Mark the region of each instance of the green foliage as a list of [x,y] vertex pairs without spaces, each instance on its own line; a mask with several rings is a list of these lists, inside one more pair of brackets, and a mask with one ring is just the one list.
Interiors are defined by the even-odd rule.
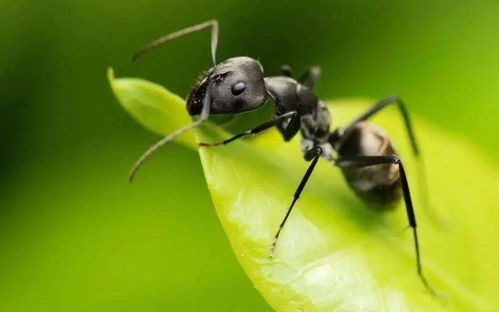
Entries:
[[[423,148],[431,206],[425,206],[418,191],[422,183],[417,177],[417,163],[410,154],[400,117],[394,110],[375,117],[374,122],[383,126],[394,140],[406,164],[415,199],[425,272],[432,285],[448,298],[444,301],[433,297],[426,292],[416,274],[412,235],[404,229],[407,223],[404,207],[382,214],[368,208],[348,189],[339,171],[326,162],[320,163],[281,236],[274,259],[268,256],[272,238],[291,200],[291,196],[307,166],[301,157],[296,140],[285,145],[273,129],[251,140],[242,140],[223,147],[197,149],[194,139],[195,133],[186,134],[177,140],[199,152],[208,185],[216,211],[229,239],[235,254],[253,284],[272,307],[279,311],[491,311],[499,308],[499,299],[496,295],[499,284],[496,267],[499,257],[494,237],[498,222],[497,165],[475,150],[473,146],[420,119],[415,119],[417,134]],[[158,85],[143,80],[128,78],[115,79],[110,69],[109,80],[117,99],[129,113],[147,128],[161,134],[170,132],[189,122],[183,100]],[[342,125],[366,108],[369,101],[356,99],[329,102],[335,125]],[[197,139],[209,142],[228,137],[229,133],[210,123],[196,131]]]

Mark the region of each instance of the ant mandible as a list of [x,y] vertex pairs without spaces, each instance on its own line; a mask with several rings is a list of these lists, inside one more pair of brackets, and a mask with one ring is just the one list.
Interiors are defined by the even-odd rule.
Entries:
[[196,121],[168,135],[149,148],[138,160],[130,171],[129,180],[132,181],[139,167],[159,148],[172,140],[177,136],[200,125],[207,120],[210,114],[236,114],[257,109],[266,103],[269,98],[275,105],[275,116],[272,120],[220,142],[198,144],[205,147],[224,145],[245,136],[259,133],[275,126],[281,133],[285,141],[289,141],[300,131],[302,136],[301,147],[304,157],[310,164],[295,192],[291,204],[277,230],[270,248],[273,257],[279,236],[295,204],[299,198],[318,161],[322,157],[341,169],[349,185],[358,196],[366,202],[385,205],[394,205],[402,196],[405,204],[409,224],[412,229],[415,249],[417,272],[423,284],[430,293],[436,294],[423,274],[417,230],[417,225],[408,182],[403,164],[387,134],[381,129],[365,121],[390,104],[396,104],[403,118],[414,154],[418,157],[419,151],[408,113],[402,100],[395,94],[378,102],[346,126],[330,131],[331,117],[327,107],[312,91],[320,72],[319,67],[312,67],[306,71],[298,81],[292,78],[291,69],[287,66],[281,67],[281,76],[264,77],[263,68],[259,61],[248,57],[234,57],[217,64],[216,55],[219,28],[217,20],[211,20],[167,35],[152,42],[137,52],[131,60],[135,60],[141,55],[173,39],[211,27],[211,53],[213,65],[198,82],[187,98],[187,110],[190,116],[201,115]]

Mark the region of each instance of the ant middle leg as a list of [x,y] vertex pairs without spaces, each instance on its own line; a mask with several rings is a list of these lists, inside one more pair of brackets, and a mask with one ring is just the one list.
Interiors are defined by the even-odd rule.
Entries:
[[302,74],[298,80],[300,84],[301,84],[307,87],[312,90],[314,87],[317,80],[320,75],[321,71],[321,68],[317,66],[311,66]]
[[283,64],[282,66],[281,64],[280,71],[281,75],[288,77],[293,78],[293,74],[291,66],[287,64]]
[[294,194],[292,202],[279,226],[278,230],[275,235],[272,242],[270,250],[270,257],[273,257],[276,249],[278,239],[283,228],[288,219],[289,216],[295,204],[298,200],[310,177],[317,163],[323,152],[322,147],[316,146],[310,150],[305,154],[305,158],[307,161],[311,161],[311,163],[302,179],[299,184]]
[[431,294],[436,296],[437,292],[432,288],[423,273],[421,261],[420,249],[418,236],[416,218],[411,197],[409,185],[403,164],[399,157],[395,155],[387,155],[383,156],[367,156],[345,157],[340,157],[333,163],[340,168],[358,168],[383,164],[397,164],[399,169],[400,179],[405,206],[409,224],[412,229],[415,249],[417,272],[424,286]]

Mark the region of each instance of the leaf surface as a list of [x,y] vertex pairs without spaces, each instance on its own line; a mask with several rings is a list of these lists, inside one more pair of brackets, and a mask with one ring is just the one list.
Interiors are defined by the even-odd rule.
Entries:
[[[272,238],[290,203],[292,195],[308,165],[302,158],[298,138],[285,144],[274,129],[251,139],[235,141],[227,146],[197,149],[197,141],[211,142],[230,137],[228,132],[209,123],[197,130],[176,139],[199,153],[215,208],[236,256],[253,284],[276,311],[495,311],[499,308],[497,292],[499,288],[499,254],[496,240],[499,221],[499,180],[497,164],[466,141],[454,136],[419,118],[414,120],[417,135],[422,147],[431,205],[425,205],[421,195],[422,180],[418,178],[418,163],[411,155],[400,117],[395,109],[389,109],[372,120],[390,134],[407,168],[416,208],[425,274],[433,286],[446,297],[445,301],[433,297],[426,292],[416,273],[412,232],[403,230],[408,226],[402,202],[395,210],[382,213],[370,208],[355,196],[346,184],[340,170],[321,160],[281,235],[274,259],[268,256]],[[118,100],[131,115],[147,128],[159,134],[169,133],[191,122],[182,99],[157,84],[134,78],[115,79],[110,69],[108,76],[111,86]],[[372,101],[357,99],[329,101],[334,125],[343,125],[367,108]]]

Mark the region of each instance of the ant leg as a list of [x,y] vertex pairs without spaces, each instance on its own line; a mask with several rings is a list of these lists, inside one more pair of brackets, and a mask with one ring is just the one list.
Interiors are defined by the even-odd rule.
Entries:
[[390,155],[388,156],[360,156],[348,158],[340,157],[335,161],[335,165],[341,168],[350,167],[354,167],[354,168],[370,166],[389,163],[398,165],[400,176],[403,195],[408,219],[410,227],[412,228],[415,248],[417,272],[426,289],[432,294],[436,296],[437,294],[433,288],[431,287],[423,273],[422,268],[419,243],[417,232],[417,227],[416,218],[413,206],[408,182],[402,162],[398,156],[394,155]]
[[270,252],[270,256],[273,257],[276,247],[278,239],[283,228],[295,204],[299,198],[315,167],[319,159],[323,152],[322,147],[316,146],[305,154],[306,160],[311,161],[311,163],[301,181],[294,194],[292,202],[286,213],[284,218],[280,224],[278,230],[275,235],[272,242]]
[[218,36],[219,26],[217,20],[211,20],[206,22],[183,29],[167,35],[153,41],[134,54],[131,61],[135,61],[137,58],[155,48],[167,42],[182,36],[196,32],[211,27],[211,53],[213,65],[216,65],[216,53],[218,41]]
[[210,111],[211,103],[211,93],[208,89],[203,100],[203,105],[200,117],[199,119],[184,127],[166,136],[157,142],[153,145],[147,150],[141,156],[136,162],[130,171],[128,179],[131,183],[134,178],[137,171],[148,158],[157,150],[162,146],[168,143],[178,136],[189,130],[199,126],[208,119]]
[[314,88],[316,81],[320,75],[321,71],[320,67],[316,66],[311,66],[305,71],[299,79],[298,81],[303,85],[307,87],[312,90]]
[[[343,137],[346,138],[349,132],[354,128],[356,123],[366,120],[390,104],[396,104],[403,118],[406,130],[408,135],[412,150],[419,163],[418,168],[418,183],[422,205],[425,209],[425,212],[432,217],[432,220],[440,224],[443,224],[442,217],[432,209],[429,199],[429,191],[427,185],[428,185],[426,175],[423,158],[420,155],[420,150],[414,132],[407,108],[401,98],[397,95],[392,95],[378,102],[344,128],[343,133]],[[341,145],[342,142],[338,143]]]
[[283,76],[284,76],[292,78],[293,77],[292,72],[292,70],[290,66],[286,64],[282,65],[281,64],[280,71]]
[[277,125],[284,120],[291,118],[296,115],[296,111],[292,111],[281,115],[254,128],[235,135],[232,137],[223,141],[212,143],[205,143],[203,142],[199,143],[199,146],[211,147],[212,146],[224,145],[236,140],[247,135],[256,134]]
[[296,114],[288,120],[283,120],[281,123],[277,124],[277,128],[283,137],[284,141],[287,142],[291,140],[297,134],[300,129],[301,125],[301,117]]
[[[364,113],[357,118],[344,128],[344,134],[346,134],[352,130],[358,122],[364,121],[366,120],[390,104],[396,104],[399,110],[402,115],[406,129],[407,130],[412,149],[415,155],[419,157],[419,149],[414,133],[409,115],[404,103],[401,98],[397,95],[392,95],[376,103]],[[343,136],[346,137],[346,135]]]

